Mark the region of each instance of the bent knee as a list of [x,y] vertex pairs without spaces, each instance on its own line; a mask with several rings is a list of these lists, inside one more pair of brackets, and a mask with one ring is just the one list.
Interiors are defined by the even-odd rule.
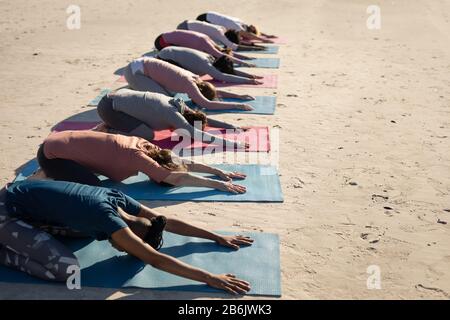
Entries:
[[78,259],[73,255],[71,256],[65,256],[61,257],[51,266],[51,270],[49,270],[49,277],[54,277],[51,280],[59,282],[66,282],[69,278],[75,274],[80,271],[80,265]]

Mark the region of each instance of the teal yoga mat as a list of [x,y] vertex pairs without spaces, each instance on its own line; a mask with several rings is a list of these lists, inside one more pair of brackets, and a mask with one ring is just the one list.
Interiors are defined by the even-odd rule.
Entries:
[[[238,171],[246,174],[247,178],[243,180],[236,180],[236,183],[243,185],[247,188],[247,192],[243,194],[234,194],[208,188],[198,187],[174,187],[162,186],[149,180],[147,176],[141,173],[136,176],[131,177],[119,183],[108,180],[103,180],[103,186],[118,189],[137,200],[195,201],[202,201],[207,202],[211,201],[224,202],[283,202],[283,197],[277,170],[274,166],[262,165],[239,165],[221,164],[213,166],[229,171]],[[36,160],[32,160],[23,168],[14,181],[21,181],[38,169],[38,165]]]
[[279,46],[273,45],[267,45],[264,50],[246,50],[238,51],[235,53],[242,54],[277,54],[279,50]]
[[[221,99],[222,101],[233,102],[237,102],[246,103],[252,106],[255,110],[248,111],[235,109],[223,110],[213,110],[201,109],[208,114],[231,113],[256,114],[263,114],[270,115],[275,113],[276,101],[276,96],[256,96],[254,100],[245,100],[229,98]],[[188,106],[192,108],[197,107],[189,98],[186,94],[178,94],[174,97],[178,97],[186,101]]]
[[[270,68],[275,69],[279,68],[280,64],[280,59],[278,58],[253,58],[249,60],[243,60],[246,62],[251,63],[255,65],[256,66],[251,68]],[[245,66],[235,66],[239,68]]]
[[[231,273],[251,283],[250,295],[281,296],[279,240],[277,235],[264,233],[248,233],[255,241],[252,246],[244,247],[237,251],[220,246],[209,240],[179,236],[165,231],[164,238],[164,245],[161,252],[177,258],[189,264],[216,274]],[[101,287],[110,288],[133,287],[163,290],[213,292],[222,292],[204,284],[173,275],[144,264],[140,260],[115,250],[107,241],[77,240],[61,239],[65,244],[73,250],[79,261],[81,268],[81,287]],[[50,282],[34,278],[22,272],[0,266],[0,282],[43,284]],[[61,283],[61,290],[67,290],[65,286]]]

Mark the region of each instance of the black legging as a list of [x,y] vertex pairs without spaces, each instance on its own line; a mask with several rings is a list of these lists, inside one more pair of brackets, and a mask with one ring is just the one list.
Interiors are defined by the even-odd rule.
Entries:
[[88,185],[99,186],[101,181],[94,173],[85,167],[72,160],[60,159],[47,159],[43,151],[44,147],[43,143],[39,148],[37,154],[37,159],[41,169],[42,169],[46,176],[55,180],[74,182]]
[[209,22],[207,20],[207,14],[205,13],[201,14],[196,18],[196,20],[201,21]]

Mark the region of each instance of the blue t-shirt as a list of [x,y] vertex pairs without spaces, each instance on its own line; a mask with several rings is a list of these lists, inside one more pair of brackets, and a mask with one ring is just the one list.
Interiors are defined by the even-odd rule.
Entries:
[[99,240],[107,239],[115,232],[128,226],[118,212],[118,206],[130,215],[137,215],[140,211],[141,205],[137,201],[114,189],[90,186],[71,182],[43,180],[26,180],[9,187],[6,195],[5,204],[9,214],[27,220],[68,227],[91,236]]

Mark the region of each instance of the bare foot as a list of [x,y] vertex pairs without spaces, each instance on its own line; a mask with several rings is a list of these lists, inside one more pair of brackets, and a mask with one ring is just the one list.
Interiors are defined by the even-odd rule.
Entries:
[[92,129],[92,131],[95,131],[108,133],[110,128],[104,123],[102,122]]

